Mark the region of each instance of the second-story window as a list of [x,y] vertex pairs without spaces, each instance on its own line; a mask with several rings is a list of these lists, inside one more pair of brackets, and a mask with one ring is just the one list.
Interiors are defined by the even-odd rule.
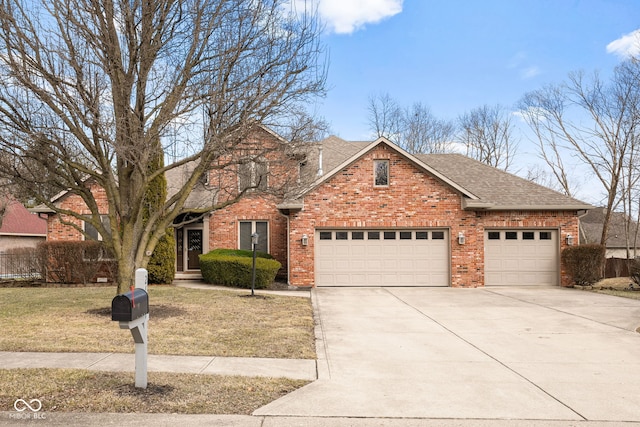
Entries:
[[374,160],[374,186],[381,187],[389,185],[389,160]]
[[251,189],[266,190],[268,187],[268,165],[266,161],[258,160],[247,160],[239,164],[238,168],[239,176],[239,184],[240,190]]

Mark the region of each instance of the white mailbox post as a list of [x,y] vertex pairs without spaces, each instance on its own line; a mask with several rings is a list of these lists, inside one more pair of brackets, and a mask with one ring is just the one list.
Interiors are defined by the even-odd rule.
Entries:
[[[149,314],[147,313],[142,316],[132,321],[120,321],[119,325],[121,329],[129,329],[133,337],[135,344],[135,387],[147,389],[147,337]],[[135,271],[135,288],[142,289],[147,293],[148,283],[148,272],[145,268],[140,268]]]

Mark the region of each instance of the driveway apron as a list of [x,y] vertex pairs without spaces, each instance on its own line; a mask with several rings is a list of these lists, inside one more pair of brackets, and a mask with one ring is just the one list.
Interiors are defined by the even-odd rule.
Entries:
[[293,416],[486,419],[640,421],[640,335],[634,331],[640,324],[640,301],[631,300],[569,289],[507,287],[470,289],[434,288],[319,288],[314,291],[314,303],[318,320],[319,380],[255,411],[254,415]]

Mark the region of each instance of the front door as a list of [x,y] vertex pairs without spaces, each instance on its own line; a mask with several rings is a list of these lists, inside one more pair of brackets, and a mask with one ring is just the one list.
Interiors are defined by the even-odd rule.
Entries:
[[187,268],[190,270],[196,270],[200,268],[199,263],[199,255],[203,253],[203,244],[202,240],[203,234],[202,230],[196,229],[187,230]]

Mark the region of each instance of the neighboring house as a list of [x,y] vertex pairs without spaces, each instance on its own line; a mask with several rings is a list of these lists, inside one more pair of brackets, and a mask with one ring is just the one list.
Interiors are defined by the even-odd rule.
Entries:
[[[620,212],[613,212],[611,216],[606,244],[606,257],[627,259],[627,241],[625,227],[625,214]],[[606,208],[599,207],[591,210],[581,218],[580,229],[581,242],[586,243],[600,243]],[[636,234],[637,224],[631,221],[629,233],[629,239],[630,259],[640,255],[640,235],[638,235],[638,240],[634,242]]]
[[2,216],[0,230],[0,253],[5,252],[10,249],[21,248],[35,248],[41,242],[46,241],[47,231],[47,224],[45,220],[30,212],[17,200],[12,199],[6,202],[6,207]]
[[[237,166],[235,174],[213,172],[190,196],[187,205],[195,209],[206,201],[223,201],[250,183],[259,187],[238,202],[204,216],[197,221],[181,226],[185,217],[176,219],[176,241],[177,277],[199,274],[198,254],[217,248],[251,249],[251,233],[260,234],[258,249],[270,253],[283,264],[282,272],[292,287],[329,286],[438,286],[469,287],[499,285],[568,285],[570,280],[560,263],[560,251],[569,244],[578,242],[579,218],[590,205],[458,154],[412,155],[382,137],[372,142],[348,142],[336,137],[329,138],[280,155],[281,160],[270,158]],[[56,215],[50,212],[48,239],[80,239],[81,235],[69,227],[62,226]],[[169,191],[176,191],[182,179],[181,172],[177,170],[167,174]],[[74,198],[63,196],[54,201],[60,205],[82,209]],[[261,135],[267,142],[278,136],[265,130]]]

